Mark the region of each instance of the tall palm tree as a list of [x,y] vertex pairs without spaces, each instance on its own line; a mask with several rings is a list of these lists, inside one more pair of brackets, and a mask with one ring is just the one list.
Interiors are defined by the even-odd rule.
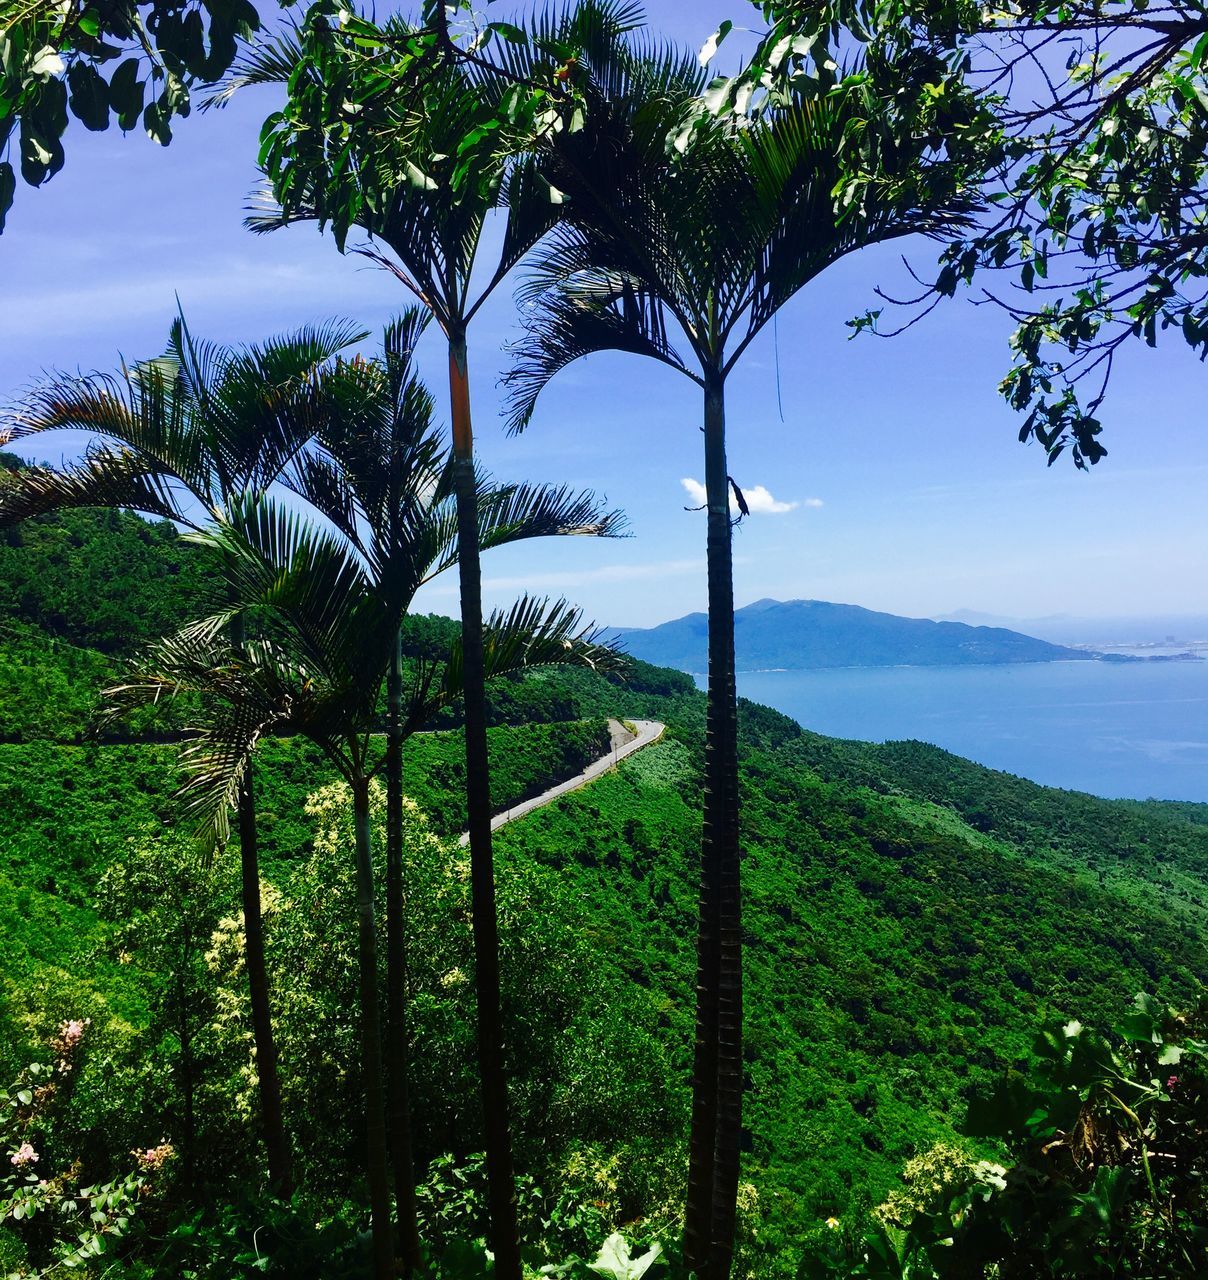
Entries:
[[[492,841],[484,659],[480,646],[483,624],[473,437],[468,362],[468,332],[473,318],[505,277],[557,219],[559,209],[531,165],[502,149],[482,148],[469,152],[463,146],[498,99],[499,86],[453,56],[429,68],[420,85],[396,84],[390,99],[399,109],[386,138],[371,135],[336,154],[325,134],[331,103],[321,107],[321,119],[298,128],[283,115],[276,138],[267,145],[272,206],[248,221],[253,230],[268,231],[302,220],[359,225],[374,242],[361,251],[389,271],[430,311],[446,337],[459,530],[460,607],[465,661],[465,730],[478,1044],[492,1245],[499,1280],[521,1280],[499,973],[499,949]],[[222,96],[248,84],[289,82],[294,99],[323,102],[323,73],[336,64],[327,57],[304,59],[299,43],[287,36],[246,56]],[[362,80],[388,84],[395,49],[406,42],[414,29],[397,19],[385,25],[378,53],[360,63]],[[503,233],[495,261],[474,280],[487,221],[496,210],[503,215]],[[343,66],[331,76],[337,117],[350,90]],[[626,21],[624,5],[618,5],[616,19]]]
[[[388,525],[393,542],[373,543],[368,557],[337,529],[321,529],[265,495],[234,501],[225,517],[194,537],[218,552],[231,605],[153,647],[132,681],[112,691],[118,706],[188,690],[202,699],[203,717],[195,736],[182,753],[189,809],[212,841],[224,838],[228,813],[259,742],[269,733],[299,733],[318,745],[349,785],[353,797],[359,945],[362,1058],[366,1107],[367,1172],[373,1228],[374,1274],[380,1280],[394,1275],[376,931],[376,898],[371,855],[369,813],[370,783],[387,761],[375,743],[378,701],[396,650],[400,617],[420,584],[456,560],[456,522],[449,517],[449,465],[442,467],[431,436],[412,441],[418,466],[408,472],[398,514]],[[564,604],[525,599],[489,621],[484,634],[484,665],[488,678],[547,663],[575,663],[610,670],[617,662],[612,651],[597,644],[595,631],[582,625],[580,612]],[[411,675],[396,736],[400,742],[464,692],[464,651],[459,637],[443,662],[420,661]],[[237,649],[229,640],[229,624],[235,613],[255,616],[258,632]],[[444,470],[444,492],[433,502],[433,480]]]
[[[432,430],[432,399],[415,374],[411,356],[429,315],[415,307],[386,329],[382,360],[341,362],[316,379],[317,448],[298,455],[286,474],[285,481],[327,518],[359,556],[388,609],[401,620],[419,586],[454,565],[461,543],[457,523],[454,461]],[[386,677],[387,703],[385,775],[387,795],[387,986],[390,1132],[400,1250],[408,1269],[419,1263],[407,1080],[402,841],[402,762],[404,689],[401,632],[396,631]],[[476,477],[477,541],[482,550],[543,536],[617,536],[625,523],[619,511],[603,511],[592,495],[552,486],[498,485],[481,474]]]
[[[692,1119],[685,1238],[687,1261],[706,1280],[726,1280],[732,1262],[735,1204],[740,1163],[743,1060],[738,731],[735,684],[731,488],[726,453],[726,383],[730,374],[763,328],[798,291],[840,257],[871,244],[917,232],[934,232],[962,217],[970,205],[942,162],[906,154],[886,157],[886,172],[854,205],[840,208],[834,195],[850,113],[845,99],[786,99],[751,122],[699,112],[707,77],[694,57],[672,50],[646,50],[627,38],[586,53],[582,66],[585,125],[546,135],[543,173],[567,197],[562,220],[537,248],[521,295],[526,306],[526,334],[509,375],[512,429],[526,427],[541,391],[557,372],[578,358],[603,350],[627,351],[656,359],[688,377],[701,389],[707,520],[709,666]],[[686,156],[669,143],[697,124]]]
[[[310,377],[325,361],[365,335],[341,323],[305,329],[243,350],[195,339],[181,315],[173,324],[164,356],[120,369],[117,375],[57,375],[44,382],[2,420],[0,444],[63,428],[87,431],[93,439],[83,462],[63,469],[36,467],[21,471],[0,496],[0,528],[49,511],[83,507],[131,508],[194,527],[222,512],[235,495],[271,485],[312,435]],[[283,1116],[263,940],[254,785],[251,771],[245,773],[237,798],[247,968],[264,1136],[271,1183],[278,1194],[288,1198],[293,1188],[292,1161]],[[233,617],[231,642],[239,646],[241,621]]]

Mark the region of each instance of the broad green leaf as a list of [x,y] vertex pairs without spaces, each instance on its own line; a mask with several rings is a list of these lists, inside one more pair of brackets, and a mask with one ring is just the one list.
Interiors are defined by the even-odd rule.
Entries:
[[412,161],[408,159],[404,163],[404,170],[407,178],[411,185],[421,190],[437,190],[438,184]]
[[104,81],[94,66],[89,63],[77,62],[69,68],[67,77],[70,94],[69,101],[72,114],[77,118],[91,131],[101,131],[107,128],[109,121],[109,93]]
[[16,181],[15,171],[9,162],[0,162],[0,231],[3,231],[7,214],[12,205],[15,193]]
[[124,131],[132,129],[142,111],[145,87],[138,79],[139,63],[137,58],[127,58],[118,67],[111,78],[109,88],[109,101],[118,118],[119,127]]
[[504,39],[512,43],[521,44],[528,44],[528,34],[521,28],[512,23],[504,21],[495,21],[488,24],[486,29],[499,35]]
[[47,79],[62,74],[65,68],[62,58],[51,46],[46,46],[35,55],[29,65],[29,75],[41,79]]
[[589,1264],[589,1269],[612,1280],[640,1280],[663,1253],[662,1246],[656,1243],[650,1250],[639,1258],[633,1258],[628,1241],[619,1233],[614,1233],[605,1241],[595,1262]]
[[705,42],[701,48],[698,57],[699,62],[702,67],[706,67],[716,54],[721,43],[731,31],[733,24],[731,20],[724,20],[719,27]]

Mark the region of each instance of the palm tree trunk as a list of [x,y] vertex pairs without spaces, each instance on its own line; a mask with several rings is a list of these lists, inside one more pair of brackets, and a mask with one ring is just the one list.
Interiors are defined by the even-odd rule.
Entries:
[[393,1233],[391,1223],[378,981],[378,966],[368,782],[359,778],[353,785],[359,942],[359,971],[362,1053],[366,1110],[367,1170],[371,1209],[375,1280],[390,1280],[394,1272]]
[[[190,1200],[197,1191],[196,1162],[197,1148],[196,1133],[194,1060],[185,975],[188,971],[186,963],[181,963],[176,974],[176,991],[178,1023],[178,1040],[180,1047],[180,1072],[183,1113],[183,1181],[187,1196]],[[187,957],[191,949],[187,939],[183,951]]]
[[451,333],[449,370],[455,469],[461,609],[467,775],[466,792],[471,871],[472,909],[477,1010],[477,1038],[487,1166],[490,1237],[497,1280],[522,1280],[504,1055],[498,930],[492,845],[489,767],[486,728],[486,703],[478,521],[465,333]]
[[407,959],[404,931],[404,878],[402,844],[402,802],[403,794],[401,634],[396,634],[387,683],[387,840],[386,863],[387,913],[387,977],[390,1135],[399,1244],[406,1275],[410,1276],[421,1261],[416,1208],[411,1116],[408,1083],[409,1055],[406,1016]]
[[698,964],[698,994],[688,1200],[685,1230],[688,1267],[707,1280],[728,1280],[732,1262],[742,1133],[742,925],[741,916],[737,708],[735,674],[732,543],[725,438],[724,380],[714,374],[706,379],[704,414],[706,491],[708,527],[709,657]]
[[284,1125],[282,1099],[277,1057],[273,1032],[265,950],[260,887],[256,809],[252,768],[249,763],[238,797],[237,809],[239,834],[246,965],[248,980],[258,1085],[270,1181],[274,1193],[285,1201],[292,1196],[294,1188],[290,1148]]
[[[245,956],[256,1059],[258,1086],[270,1182],[275,1194],[284,1200],[293,1195],[294,1185],[291,1152],[284,1124],[279,1068],[272,1024],[270,992],[265,952],[259,870],[257,817],[252,766],[250,762],[239,790],[237,805],[241,869],[241,892],[245,939]],[[236,652],[242,652],[244,639],[243,617],[237,613],[230,625],[230,639]]]

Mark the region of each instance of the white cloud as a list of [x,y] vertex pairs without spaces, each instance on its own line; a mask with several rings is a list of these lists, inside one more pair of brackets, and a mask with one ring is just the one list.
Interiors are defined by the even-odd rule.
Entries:
[[[751,514],[783,514],[796,509],[802,504],[798,502],[788,502],[775,499],[768,489],[762,484],[741,488]],[[706,490],[702,483],[692,478],[684,477],[681,483],[693,506],[703,506],[706,501]],[[811,507],[819,507],[823,505],[822,500],[815,498],[808,498],[804,505]],[[730,509],[733,514],[738,514],[738,505],[732,490],[730,496]]]
[[800,504],[796,502],[787,502],[775,499],[766,487],[762,485],[758,485],[742,489],[749,508],[752,513],[780,514],[795,510]]

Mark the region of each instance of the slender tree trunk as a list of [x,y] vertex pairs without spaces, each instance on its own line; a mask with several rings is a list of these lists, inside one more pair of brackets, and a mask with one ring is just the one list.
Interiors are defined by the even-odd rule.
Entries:
[[698,962],[698,996],[686,1240],[689,1267],[707,1280],[728,1280],[733,1254],[736,1200],[741,1156],[743,1065],[742,1044],[742,934],[740,876],[738,746],[735,672],[732,544],[725,439],[724,382],[713,375],[706,380],[704,415],[706,490],[708,528],[709,660]]
[[477,1037],[487,1165],[490,1237],[497,1280],[522,1280],[501,1012],[499,946],[491,826],[478,521],[465,335],[450,334],[450,386],[455,465],[462,634],[467,775],[466,792],[470,855],[477,1014]]
[[270,1181],[274,1193],[283,1200],[291,1198],[294,1188],[291,1155],[284,1125],[282,1099],[275,1042],[273,1034],[263,928],[254,786],[250,764],[239,792],[237,808],[238,812],[246,966],[248,979],[259,1094]]
[[401,634],[396,634],[387,683],[388,716],[386,773],[387,787],[387,857],[386,861],[387,927],[388,1073],[390,1133],[399,1246],[406,1275],[411,1276],[420,1261],[408,1074],[409,1058],[407,1027],[407,964],[404,928],[404,886],[402,814],[403,780]]
[[367,1169],[371,1209],[375,1280],[390,1280],[394,1273],[393,1234],[391,1220],[378,981],[378,967],[368,783],[359,779],[353,786],[359,943],[359,974],[362,1052],[366,1111]]
[[188,971],[189,959],[191,949],[187,940],[176,979],[178,1010],[178,1036],[180,1047],[184,1139],[183,1143],[184,1185],[190,1199],[197,1191],[196,1164],[196,1127],[194,1102],[195,1092],[194,1068],[191,1031],[185,975]]
[[[252,768],[250,764],[238,793],[237,814],[240,844],[242,908],[245,934],[245,956],[257,1066],[258,1088],[270,1181],[274,1192],[282,1199],[289,1199],[294,1189],[291,1152],[284,1124],[279,1069],[272,1023],[270,992],[265,954],[260,885],[256,807]],[[231,625],[231,642],[237,653],[243,649],[244,633],[242,617],[237,616]]]

